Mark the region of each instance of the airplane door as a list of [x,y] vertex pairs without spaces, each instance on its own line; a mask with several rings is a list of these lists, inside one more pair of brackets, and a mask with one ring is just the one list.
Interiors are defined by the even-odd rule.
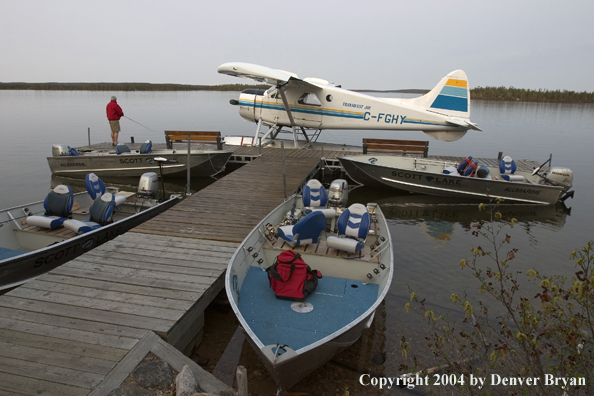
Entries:
[[279,117],[286,116],[284,107],[281,96],[278,91],[277,87],[271,87],[265,94],[263,98],[262,109],[262,118],[275,124],[279,124],[282,120],[279,119]]
[[317,128],[322,124],[322,102],[315,92],[306,91],[296,98],[296,103],[290,107],[296,124],[306,127]]

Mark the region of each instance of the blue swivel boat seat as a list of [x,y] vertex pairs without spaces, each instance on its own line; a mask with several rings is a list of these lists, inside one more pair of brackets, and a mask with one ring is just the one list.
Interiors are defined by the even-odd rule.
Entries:
[[[85,178],[85,184],[88,194],[94,202],[97,198],[102,196],[106,191],[106,187],[104,183],[97,175],[93,173],[88,173]],[[118,206],[125,202],[126,198],[122,196],[115,195],[115,205]]]
[[326,241],[328,247],[351,253],[359,253],[364,246],[364,242],[370,229],[370,215],[365,205],[356,203],[347,208],[340,216],[337,223],[338,236],[329,236]]
[[152,141],[150,140],[148,140],[141,144],[141,145],[139,149],[139,153],[142,154],[148,154],[151,152],[152,148]]
[[106,190],[105,184],[103,182],[98,176],[93,173],[90,173],[85,176],[85,184],[87,191],[89,195],[93,201],[98,197],[102,196]]
[[500,174],[502,179],[508,181],[515,181],[524,182],[525,180],[524,176],[514,174],[517,168],[515,161],[509,156],[504,156],[500,161],[499,167],[500,169]]
[[69,146],[67,146],[67,149],[70,156],[78,156],[80,155],[77,149]]
[[74,201],[74,197],[70,187],[63,185],[57,185],[47,196],[44,201],[45,214],[41,216],[35,215],[27,217],[27,224],[44,228],[54,229],[60,227],[72,214],[72,209]]
[[306,215],[315,211],[323,213],[326,218],[332,218],[336,217],[336,212],[334,209],[326,207],[328,203],[328,195],[326,190],[322,184],[316,179],[312,179],[308,181],[303,190],[302,199]]
[[64,227],[78,234],[82,234],[99,228],[112,222],[112,216],[116,204],[114,195],[110,193],[106,193],[95,199],[89,210],[90,216],[90,220],[84,221],[70,219],[64,222]]
[[117,145],[115,149],[116,154],[119,155],[125,153],[129,153],[131,152],[130,148],[126,145]]
[[294,225],[279,227],[278,232],[279,236],[286,241],[293,247],[301,246],[309,244],[317,243],[318,240],[321,233],[326,227],[326,218],[322,212],[318,211],[314,211],[299,221]]

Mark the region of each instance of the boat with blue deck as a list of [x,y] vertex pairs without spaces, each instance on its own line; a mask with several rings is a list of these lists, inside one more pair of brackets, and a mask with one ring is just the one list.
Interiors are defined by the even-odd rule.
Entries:
[[88,174],[84,180],[88,191],[74,194],[68,185],[58,185],[48,193],[44,200],[17,206],[0,211],[0,290],[15,287],[47,272],[120,235],[162,212],[179,202],[177,197],[167,200],[157,200],[158,189],[158,177],[155,173],[150,172],[142,176],[136,193],[120,191],[105,186],[101,179],[94,174]]
[[[275,380],[279,392],[284,391],[331,359],[338,352],[356,342],[364,330],[372,325],[375,311],[388,292],[393,276],[394,266],[390,232],[382,211],[376,204],[353,204],[345,208],[347,189],[346,180],[333,181],[328,191],[316,180],[310,180],[304,188],[303,194],[291,196],[258,224],[246,238],[230,260],[225,281],[226,292],[232,307],[250,343],[260,357]],[[303,261],[322,274],[313,293],[295,301],[277,298],[268,275],[279,254],[289,251],[298,253]]]

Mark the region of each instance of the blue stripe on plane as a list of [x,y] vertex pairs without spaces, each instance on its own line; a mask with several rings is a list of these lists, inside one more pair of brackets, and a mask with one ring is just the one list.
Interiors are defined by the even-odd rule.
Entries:
[[468,96],[468,92],[467,88],[457,87],[448,86],[444,86],[441,91],[439,95],[445,95],[463,98],[467,98]]
[[467,98],[462,98],[450,96],[443,95],[439,94],[431,106],[431,108],[437,108],[446,110],[450,110],[464,112],[468,112],[468,102]]
[[[298,113],[313,114],[327,116],[348,118],[361,119],[365,118],[363,113],[346,113],[339,110],[333,110],[305,107],[290,106],[291,112]],[[242,100],[238,101],[240,106],[244,106],[253,107],[254,105],[259,108],[267,109],[272,110],[280,110],[284,111],[285,109],[283,105],[279,105],[252,101],[246,100],[247,101]]]
[[419,120],[405,118],[403,122],[405,124],[425,125],[433,125],[442,126],[447,124],[443,122],[435,122]]

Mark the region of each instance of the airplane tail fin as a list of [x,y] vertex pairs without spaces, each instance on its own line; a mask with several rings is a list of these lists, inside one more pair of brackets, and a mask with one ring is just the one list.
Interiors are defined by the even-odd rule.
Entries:
[[415,104],[430,111],[448,116],[465,119],[470,119],[470,96],[468,80],[466,73],[461,70],[457,70],[450,73],[446,76],[428,93],[418,98],[414,99]]

